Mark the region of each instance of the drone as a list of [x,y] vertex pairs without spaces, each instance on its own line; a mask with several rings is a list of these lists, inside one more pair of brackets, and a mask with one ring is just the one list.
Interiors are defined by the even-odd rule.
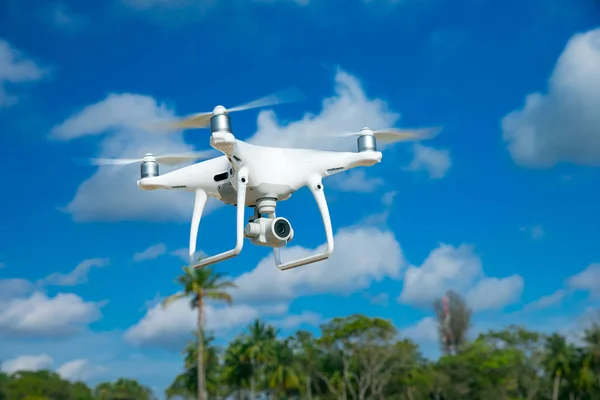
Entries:
[[[172,130],[211,128],[210,146],[223,155],[210,158],[215,152],[211,150],[158,156],[148,153],[140,159],[91,159],[95,165],[120,165],[140,163],[140,179],[136,181],[139,188],[146,191],[161,190],[183,190],[195,193],[190,232],[189,250],[190,262],[193,268],[202,268],[235,257],[241,253],[246,237],[254,244],[272,248],[276,266],[282,271],[328,259],[334,250],[333,229],[323,183],[325,178],[359,167],[370,167],[382,161],[382,154],[377,148],[377,140],[387,143],[430,138],[439,128],[416,129],[412,130],[396,129],[372,130],[366,127],[357,132],[340,132],[327,136],[346,137],[357,136],[357,152],[317,150],[313,149],[272,147],[252,144],[236,138],[232,131],[230,114],[233,112],[297,101],[299,90],[276,93],[230,109],[218,105],[210,112],[199,113],[166,123],[163,127]],[[293,193],[306,186],[311,191],[320,212],[326,236],[326,247],[324,252],[283,263],[279,251],[294,238],[294,231],[288,219],[276,215],[277,202],[289,200]],[[200,222],[208,197],[213,197],[226,204],[236,207],[236,241],[233,249],[194,261]],[[175,165],[200,159],[204,160],[161,175],[158,164]],[[255,213],[245,222],[245,207],[253,208]]]

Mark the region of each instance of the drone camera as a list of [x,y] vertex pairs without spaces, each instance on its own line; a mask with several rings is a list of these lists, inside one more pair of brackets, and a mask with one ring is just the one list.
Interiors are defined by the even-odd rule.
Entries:
[[140,171],[142,180],[143,179],[145,178],[159,176],[159,167],[157,162],[155,161],[145,161],[141,163]]
[[284,246],[293,239],[294,232],[288,220],[280,217],[276,218],[266,218],[262,217],[253,220],[246,225],[245,232],[245,236],[251,239],[254,244],[269,247],[282,247]]

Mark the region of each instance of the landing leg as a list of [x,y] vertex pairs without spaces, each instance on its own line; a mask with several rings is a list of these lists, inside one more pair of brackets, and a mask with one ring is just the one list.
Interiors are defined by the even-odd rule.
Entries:
[[312,193],[316,201],[321,214],[325,230],[327,243],[326,249],[324,253],[314,255],[286,263],[281,263],[279,248],[273,248],[273,252],[276,265],[281,270],[285,270],[294,268],[308,264],[313,263],[327,259],[332,253],[334,248],[334,244],[332,226],[327,203],[322,182],[320,177],[315,177],[310,180],[308,186]]

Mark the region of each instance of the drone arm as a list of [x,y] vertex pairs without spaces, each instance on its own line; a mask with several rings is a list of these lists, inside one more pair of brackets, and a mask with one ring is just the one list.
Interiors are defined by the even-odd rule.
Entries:
[[193,266],[193,268],[200,268],[232,258],[238,255],[242,250],[244,238],[244,214],[246,198],[246,190],[248,179],[248,173],[247,168],[243,167],[238,171],[237,178],[237,203],[236,208],[237,212],[236,231],[236,244],[234,248],[230,250],[217,255],[211,256],[203,259]]
[[280,270],[285,270],[294,268],[308,264],[313,263],[327,259],[332,254],[334,247],[333,231],[332,228],[331,220],[321,178],[322,177],[317,176],[310,179],[308,186],[312,193],[317,203],[323,222],[325,230],[327,242],[325,252],[285,263],[281,263],[280,253],[279,248],[273,248],[273,252],[276,265]]

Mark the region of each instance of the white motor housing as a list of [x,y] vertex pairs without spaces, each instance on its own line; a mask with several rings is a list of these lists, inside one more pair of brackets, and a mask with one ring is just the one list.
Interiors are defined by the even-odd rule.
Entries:
[[288,220],[280,217],[276,218],[268,218],[260,217],[248,223],[245,229],[245,236],[251,240],[253,244],[263,246],[277,248],[285,246],[289,241],[293,240],[294,232]]

